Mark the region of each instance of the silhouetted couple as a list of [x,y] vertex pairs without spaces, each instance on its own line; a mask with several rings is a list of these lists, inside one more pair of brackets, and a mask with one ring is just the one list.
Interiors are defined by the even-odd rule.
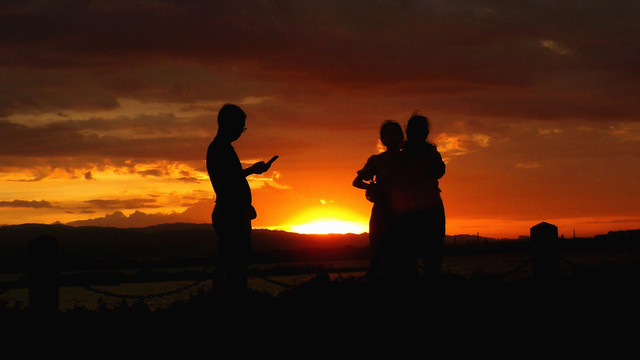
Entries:
[[379,279],[382,274],[387,279],[400,282],[413,281],[418,276],[417,265],[418,258],[422,258],[424,265],[424,279],[429,280],[436,278],[440,273],[445,232],[445,214],[438,181],[445,173],[445,165],[436,147],[427,141],[429,130],[429,123],[426,117],[415,114],[408,121],[406,129],[406,141],[401,127],[397,122],[390,120],[383,122],[380,131],[380,140],[387,150],[379,154],[371,156],[353,181],[353,186],[366,190],[366,196],[373,204],[369,226],[371,257],[367,278],[371,280]]
[[207,152],[206,163],[209,176],[216,195],[216,202],[212,214],[212,223],[218,238],[216,273],[214,280],[214,290],[222,294],[229,295],[243,294],[247,288],[247,276],[248,270],[251,233],[251,222],[257,215],[252,203],[251,191],[246,177],[253,174],[260,174],[266,172],[277,157],[273,157],[268,163],[260,161],[244,169],[231,143],[238,139],[246,130],[245,124],[246,116],[243,110],[236,105],[226,104],[220,110],[217,117],[218,127],[217,134],[209,146]]

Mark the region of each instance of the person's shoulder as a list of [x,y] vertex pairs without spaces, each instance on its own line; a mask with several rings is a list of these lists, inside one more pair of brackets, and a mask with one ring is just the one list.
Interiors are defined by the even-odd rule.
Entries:
[[386,151],[376,155],[378,160],[379,159],[381,160],[379,161],[386,160],[384,161],[396,159],[401,156],[402,156],[402,151]]
[[426,142],[426,147],[429,151],[434,152],[438,152],[437,145],[434,144],[429,142]]
[[220,159],[228,157],[228,153],[232,151],[232,147],[231,144],[218,140],[214,139],[209,145],[207,152],[207,160]]
[[437,151],[437,146],[433,144],[428,142],[417,144],[407,144],[407,146],[403,148],[403,152],[406,157],[413,158],[419,157],[420,158],[425,157],[429,157],[440,156],[438,149]]
[[374,154],[370,156],[369,157],[366,163],[369,164],[375,163],[379,161],[384,153],[379,153],[381,154]]
[[361,175],[374,171],[380,161],[380,155],[382,154],[374,154],[369,157],[366,162],[362,169],[358,170],[357,173]]
[[404,144],[403,149],[402,147],[403,152],[410,153],[420,153],[425,152],[431,150],[432,144],[427,142],[408,142]]
[[441,155],[436,145],[431,143],[427,143],[425,154],[431,158],[434,158],[441,159],[442,156]]

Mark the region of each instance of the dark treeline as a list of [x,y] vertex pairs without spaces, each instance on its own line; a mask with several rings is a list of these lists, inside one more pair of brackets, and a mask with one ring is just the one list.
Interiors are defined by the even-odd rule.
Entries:
[[[74,227],[62,225],[26,224],[0,227],[0,272],[20,272],[25,270],[28,242],[42,234],[55,238],[59,241],[59,259],[64,269],[99,269],[159,266],[171,266],[180,267],[210,264],[216,252],[216,236],[210,224],[170,224],[141,228]],[[259,229],[253,232],[251,263],[307,262],[366,259],[369,252],[367,234],[308,235]],[[558,245],[561,251],[618,252],[640,252],[640,230],[614,232],[587,238],[558,238]],[[472,235],[447,236],[445,243],[445,255],[475,254],[504,252],[519,253],[531,251],[529,238],[509,239],[495,239]]]
[[[140,228],[75,227],[60,225],[26,224],[0,227],[0,272],[20,272],[25,270],[29,241],[43,235],[58,239],[60,264],[67,270],[82,269],[98,269],[121,268],[158,265],[179,267],[211,263],[216,254],[217,238],[210,224],[185,224],[179,223]],[[356,259],[366,256],[366,234],[339,234],[326,236],[297,234],[280,231],[254,230],[252,246],[252,263],[292,261],[318,261],[334,259]]]

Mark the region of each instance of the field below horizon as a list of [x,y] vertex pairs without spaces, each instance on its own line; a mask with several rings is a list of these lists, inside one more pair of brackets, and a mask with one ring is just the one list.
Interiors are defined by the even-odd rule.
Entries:
[[[0,227],[0,303],[5,308],[24,309],[28,301],[28,290],[24,288],[3,289],[3,284],[9,284],[24,277],[28,254],[28,242],[42,234],[58,239],[61,275],[85,283],[91,279],[98,279],[96,285],[84,286],[60,285],[60,310],[65,311],[82,308],[90,310],[117,306],[124,301],[133,302],[142,300],[151,310],[162,309],[210,290],[212,286],[211,275],[214,269],[215,235],[209,226],[190,224],[177,224],[141,229],[124,229],[88,227],[78,228],[55,225],[30,225]],[[277,231],[255,230],[254,235],[253,254],[249,284],[251,290],[276,296],[283,291],[306,283],[320,274],[325,274],[335,281],[350,279],[361,281],[367,267],[368,243],[367,234],[302,235]],[[447,237],[445,257],[442,266],[442,274],[450,278],[494,277],[506,283],[532,278],[531,256],[528,239],[502,241],[471,236]],[[624,232],[600,237],[580,239],[560,239],[563,275],[610,266],[623,267],[640,263],[637,232]],[[140,280],[120,280],[128,277]]]

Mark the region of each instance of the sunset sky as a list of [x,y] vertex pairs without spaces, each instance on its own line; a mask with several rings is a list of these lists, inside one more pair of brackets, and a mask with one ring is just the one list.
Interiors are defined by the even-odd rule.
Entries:
[[447,234],[477,234],[498,237],[527,236],[530,227],[544,220],[558,226],[561,234],[582,236],[640,227],[640,4],[634,1],[453,1],[0,1],[0,224],[53,223],[134,227],[173,222],[209,223],[214,196],[205,167],[206,149],[215,134],[217,110],[225,103],[239,104],[247,114],[247,130],[234,146],[245,165],[280,155],[268,173],[249,178],[258,215],[254,228],[297,230],[293,226],[325,221],[344,222],[366,232],[371,203],[350,183],[370,155],[378,152],[378,129],[383,120],[393,119],[404,125],[415,110],[432,121],[431,139],[447,162],[447,171],[440,183],[447,216]]

